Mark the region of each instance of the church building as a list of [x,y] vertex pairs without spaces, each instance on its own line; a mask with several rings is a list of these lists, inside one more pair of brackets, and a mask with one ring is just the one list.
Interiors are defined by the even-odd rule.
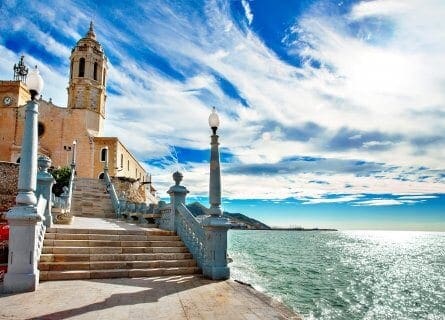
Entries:
[[[147,182],[147,173],[127,148],[121,143],[117,137],[103,137],[103,127],[106,114],[106,103],[107,59],[101,44],[97,41],[92,22],[87,34],[77,42],[71,53],[67,108],[54,105],[51,100],[47,101],[40,98],[39,103],[38,131],[39,139],[39,153],[49,156],[52,160],[53,166],[58,167],[68,166],[71,162],[73,141],[76,141],[76,169],[78,177],[87,178],[101,178],[108,151],[108,164],[110,176],[133,178],[142,182]],[[27,68],[24,63],[22,55],[20,62],[14,66],[14,80],[8,81],[0,81],[0,161],[19,162],[24,125],[24,106],[30,98],[30,94],[26,84]]]

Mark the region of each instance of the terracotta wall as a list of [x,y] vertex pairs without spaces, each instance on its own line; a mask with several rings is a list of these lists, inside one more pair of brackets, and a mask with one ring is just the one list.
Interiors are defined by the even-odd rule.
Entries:
[[15,203],[15,198],[17,194],[18,190],[17,189],[18,181],[19,165],[15,163],[5,162],[0,162],[0,220],[2,215],[2,214],[6,213],[10,207],[12,207]]

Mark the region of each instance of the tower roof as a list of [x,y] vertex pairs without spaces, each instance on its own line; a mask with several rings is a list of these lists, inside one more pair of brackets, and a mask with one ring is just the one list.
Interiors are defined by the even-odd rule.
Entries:
[[95,31],[94,33],[94,28],[93,21],[91,21],[90,24],[89,29],[85,35],[85,36],[78,40],[78,41],[76,45],[72,50],[72,52],[76,51],[76,47],[78,51],[87,51],[87,47],[91,47],[98,53],[99,53],[103,54],[103,50],[100,43],[97,41]]
[[89,38],[95,40],[96,40],[96,36],[93,28],[93,21],[90,21],[90,24],[89,29],[85,37],[85,38]]

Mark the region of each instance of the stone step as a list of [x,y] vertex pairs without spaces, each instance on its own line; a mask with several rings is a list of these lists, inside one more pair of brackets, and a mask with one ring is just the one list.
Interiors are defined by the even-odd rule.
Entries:
[[100,270],[86,270],[64,271],[40,271],[40,281],[55,280],[64,280],[87,279],[98,279],[115,278],[138,277],[151,277],[155,276],[178,275],[195,274],[200,273],[200,269],[196,267],[175,267],[171,268],[164,268],[142,269],[122,269]]
[[75,189],[77,190],[73,190],[73,195],[71,196],[78,198],[82,197],[82,199],[80,200],[87,199],[105,199],[110,198],[110,196],[108,192],[104,189]]
[[53,233],[48,233],[45,235],[45,239],[62,240],[91,240],[114,241],[180,241],[179,236],[163,236],[141,235],[120,235],[98,234],[75,234]]
[[150,228],[158,228],[158,225],[156,224],[142,223],[137,225],[141,226],[139,227]]
[[116,216],[115,212],[102,212],[98,213],[86,211],[83,211],[73,210],[73,215],[76,216],[88,217],[101,218],[115,218]]
[[121,253],[128,254],[157,253],[187,253],[188,251],[185,246],[171,247],[59,247],[45,246],[41,249],[43,254],[123,254]]
[[164,230],[160,229],[142,230],[108,229],[101,229],[69,228],[61,228],[54,227],[46,229],[47,234],[50,233],[76,234],[94,234],[117,235],[137,235],[160,236],[166,236],[175,235],[177,234],[173,231]]
[[192,253],[142,253],[130,254],[122,253],[120,254],[41,254],[40,262],[68,262],[91,261],[141,261],[164,260],[171,260],[192,259]]
[[45,246],[62,247],[66,246],[67,247],[181,247],[185,245],[180,241],[114,241],[104,240],[106,241],[98,240],[63,240],[45,239],[43,244]]
[[107,191],[103,180],[95,179],[76,178],[74,182],[74,186],[71,212],[73,215],[90,217],[111,218],[115,218],[115,213],[113,209],[111,198]]
[[192,259],[183,259],[179,260],[163,260],[141,261],[88,261],[66,262],[39,262],[39,271],[52,271],[97,270],[122,269],[144,269],[148,268],[152,269],[157,268],[189,267],[196,267],[196,262]]
[[[153,228],[144,229],[140,227],[121,221],[117,223],[125,227],[121,229],[90,229],[62,228],[58,227],[48,228],[45,237],[39,263],[40,277],[42,281],[51,280],[92,279],[126,277],[140,277],[193,274],[200,273],[196,261],[175,232]],[[82,207],[78,212],[85,212],[86,207]]]

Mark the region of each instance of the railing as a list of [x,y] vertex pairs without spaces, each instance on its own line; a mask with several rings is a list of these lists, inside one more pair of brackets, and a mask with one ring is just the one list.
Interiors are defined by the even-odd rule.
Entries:
[[45,219],[44,214],[46,206],[47,200],[42,197],[44,196],[40,196],[38,200],[37,207],[37,215],[39,215],[42,219],[42,221],[38,223],[36,230],[36,239],[35,248],[36,258],[38,262],[40,259],[41,252],[43,247],[43,242],[46,229],[46,228],[45,224],[43,220]]
[[104,178],[106,185],[107,190],[111,197],[113,208],[116,214],[116,218],[120,218],[120,202],[118,197],[114,186],[109,175],[107,170],[104,170]]
[[200,223],[187,208],[183,203],[182,203],[177,206],[177,219],[175,220],[176,230],[178,235],[192,254],[196,260],[199,267],[203,268],[204,263],[205,259],[205,235],[203,227]]
[[158,205],[157,213],[161,214],[159,219],[158,217],[158,223],[160,228],[162,229],[173,230],[174,221],[174,214],[172,214],[172,205],[170,204],[166,204],[163,202],[159,202]]

